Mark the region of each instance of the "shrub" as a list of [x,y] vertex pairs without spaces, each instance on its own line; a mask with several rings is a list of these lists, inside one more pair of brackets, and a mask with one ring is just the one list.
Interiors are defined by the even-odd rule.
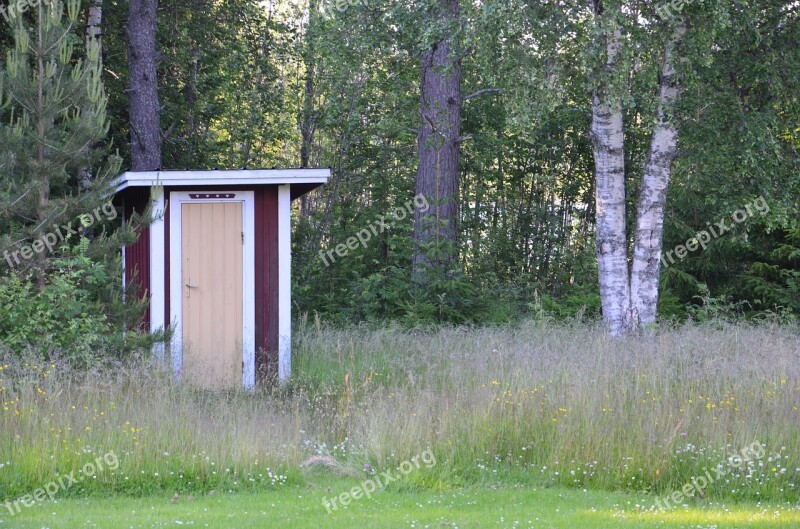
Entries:
[[101,301],[102,292],[118,281],[115,276],[109,275],[106,264],[94,261],[84,254],[89,242],[83,239],[71,256],[53,260],[54,269],[49,273],[43,289],[39,291],[33,274],[13,270],[0,279],[0,304],[5,308],[0,314],[0,345],[18,356],[28,351],[62,357],[72,362],[75,367],[85,366],[101,356],[118,356],[131,349],[145,345],[146,337],[136,333],[128,333],[123,337],[122,328],[107,315],[111,312],[110,304]]

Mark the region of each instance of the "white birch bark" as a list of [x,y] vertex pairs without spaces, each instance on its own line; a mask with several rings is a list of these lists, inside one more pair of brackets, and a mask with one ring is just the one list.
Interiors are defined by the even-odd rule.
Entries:
[[643,180],[638,201],[633,265],[631,271],[631,300],[633,312],[639,320],[634,323],[644,326],[654,323],[656,319],[660,270],[660,261],[663,245],[663,230],[667,188],[677,148],[678,133],[674,117],[675,104],[680,95],[681,87],[675,68],[675,47],[686,32],[685,24],[679,24],[665,47],[661,78],[657,121],[652,133],[648,156],[644,168]]
[[[102,47],[101,38],[102,32],[101,28],[102,20],[102,0],[92,0],[89,10],[87,19],[86,40],[86,48],[88,67],[93,70],[91,77],[95,77],[98,82],[102,77]],[[89,189],[92,184],[92,175],[89,167],[84,166],[79,169],[80,187],[83,190]]]
[[102,0],[93,0],[90,6],[88,15],[86,36],[89,41],[92,42],[100,37],[101,33],[102,13]]
[[[612,335],[624,333],[630,322],[630,291],[625,210],[624,136],[621,94],[610,94],[607,78],[603,86],[595,90],[592,96],[592,119],[591,130],[595,167],[596,191],[596,250],[598,263],[600,295],[604,320]],[[605,67],[606,73],[613,77],[621,45],[621,32],[619,27],[613,27],[605,32],[605,45],[607,57]]]

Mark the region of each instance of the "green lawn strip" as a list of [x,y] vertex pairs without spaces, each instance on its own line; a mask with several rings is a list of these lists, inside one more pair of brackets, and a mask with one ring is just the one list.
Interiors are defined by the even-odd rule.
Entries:
[[379,490],[369,498],[361,498],[328,514],[322,502],[323,497],[331,498],[358,484],[355,480],[319,480],[313,488],[290,486],[271,492],[230,494],[221,492],[212,496],[171,498],[167,496],[66,499],[41,503],[11,517],[5,508],[0,515],[0,529],[75,529],[86,528],[107,529],[179,527],[183,526],[234,529],[278,527],[285,528],[426,528],[562,528],[566,529],[627,528],[775,528],[800,526],[800,510],[789,505],[775,506],[738,504],[726,507],[721,504],[696,505],[667,512],[649,511],[653,503],[647,496],[560,488],[504,487],[494,489],[473,487],[446,491],[411,491]]

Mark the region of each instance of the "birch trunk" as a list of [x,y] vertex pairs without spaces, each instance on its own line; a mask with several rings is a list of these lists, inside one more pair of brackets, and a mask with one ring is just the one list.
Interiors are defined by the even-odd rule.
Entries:
[[674,109],[682,88],[675,70],[675,47],[686,32],[685,24],[680,24],[665,47],[661,78],[657,122],[652,133],[648,156],[645,164],[642,185],[638,202],[634,255],[631,273],[631,290],[633,311],[638,315],[638,324],[644,326],[654,323],[656,319],[660,270],[660,258],[663,247],[663,229],[667,189],[676,152],[678,133],[674,117]]
[[[595,164],[596,196],[596,250],[598,262],[599,284],[603,316],[612,336],[624,333],[629,328],[631,320],[630,305],[630,292],[626,224],[626,203],[624,157],[624,136],[622,106],[622,99],[619,94],[609,94],[609,81],[604,79],[602,87],[595,90],[592,97],[592,114],[591,135]],[[605,32],[605,47],[607,56],[605,66],[605,74],[613,78],[621,45],[621,30],[617,27],[613,27]]]
[[93,42],[101,37],[102,11],[102,0],[93,0],[90,5],[87,22],[87,29],[86,34],[87,42]]
[[[87,26],[85,38],[85,44],[87,52],[87,62],[90,68],[94,70],[97,77],[102,79],[102,44],[101,40],[102,32],[101,28],[102,20],[102,0],[92,0],[89,8],[87,20]],[[90,167],[84,166],[79,169],[79,186],[81,190],[86,190],[91,187],[93,178]],[[82,111],[89,112],[88,108],[84,107]]]

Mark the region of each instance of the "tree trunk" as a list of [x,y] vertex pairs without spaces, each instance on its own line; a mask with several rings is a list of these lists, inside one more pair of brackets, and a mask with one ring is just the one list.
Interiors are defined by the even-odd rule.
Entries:
[[131,0],[127,32],[130,87],[131,157],[132,171],[155,170],[161,168],[161,158],[162,136],[160,125],[160,110],[158,94],[157,68],[156,29],[158,0]]
[[461,71],[460,60],[457,56],[455,36],[459,15],[459,0],[439,0],[437,21],[444,35],[433,46],[422,54],[420,92],[421,124],[418,130],[419,163],[416,179],[416,193],[425,196],[430,206],[426,211],[417,210],[415,215],[413,268],[415,277],[422,278],[429,267],[446,272],[457,258],[457,227],[459,180],[459,143],[462,100],[461,93]]
[[[638,202],[633,261],[629,269],[625,206],[624,135],[622,105],[622,94],[609,93],[609,88],[615,84],[609,81],[618,75],[616,62],[622,41],[620,30],[611,17],[605,17],[604,43],[606,54],[603,76],[592,96],[592,125],[591,132],[595,162],[596,189],[597,251],[601,300],[604,319],[612,335],[623,334],[637,327],[652,324],[656,319],[666,193],[673,161],[676,154],[678,132],[674,120],[675,104],[680,94],[680,87],[675,71],[674,48],[687,30],[682,22],[666,42],[659,91],[658,119],[653,129]],[[601,0],[594,0],[595,16],[603,15]]]
[[93,0],[90,5],[87,22],[87,28],[86,37],[88,42],[93,42],[101,37],[102,9],[102,0]]
[[[595,165],[596,195],[596,249],[598,262],[599,284],[603,317],[612,335],[622,334],[630,325],[630,285],[629,278],[626,224],[626,203],[624,157],[624,132],[621,94],[609,94],[608,89],[609,83],[604,79],[602,88],[596,89],[592,97],[592,114],[591,135]],[[621,32],[619,27],[612,26],[605,33],[605,47],[607,56],[604,74],[613,76],[621,44]],[[605,21],[613,25],[610,17]]]
[[676,59],[673,54],[675,46],[686,32],[686,26],[682,24],[676,28],[671,40],[666,43],[661,76],[658,112],[658,120],[652,133],[648,156],[644,169],[643,180],[638,203],[634,258],[631,273],[632,306],[640,325],[647,325],[655,322],[657,308],[660,271],[660,260],[663,244],[663,227],[668,183],[677,149],[678,132],[674,120],[675,103],[679,97],[682,88],[674,68]]
[[[102,32],[101,28],[102,20],[102,0],[92,0],[89,8],[87,20],[87,26],[85,38],[85,44],[87,52],[87,62],[90,68],[94,69],[98,78],[102,78],[102,45],[101,40]],[[84,190],[91,188],[93,177],[90,166],[83,166],[79,171],[79,189]],[[84,113],[90,111],[88,108],[83,108]]]
[[[305,69],[304,96],[300,127],[301,134],[300,163],[300,168],[308,168],[310,161],[310,154],[315,132],[314,112],[315,83],[314,85],[315,65],[314,49],[306,49]],[[300,215],[302,217],[308,215],[307,195],[301,196]],[[316,9],[317,4],[316,0],[309,0],[309,14],[313,13]]]
[[[37,167],[42,169],[39,179],[37,218],[39,227],[37,233],[39,240],[43,239],[46,230],[45,223],[47,219],[50,202],[50,179],[46,169],[47,164],[46,149],[46,129],[48,119],[47,115],[45,89],[46,78],[45,71],[45,59],[43,54],[38,53],[37,60],[37,100],[34,108],[37,125],[37,137],[38,141],[37,158]],[[37,259],[38,268],[37,273],[37,287],[40,292],[46,287],[47,265],[47,257],[45,252],[37,252]],[[44,48],[43,41],[45,29],[45,7],[39,4],[37,22],[37,52],[41,52]]]

